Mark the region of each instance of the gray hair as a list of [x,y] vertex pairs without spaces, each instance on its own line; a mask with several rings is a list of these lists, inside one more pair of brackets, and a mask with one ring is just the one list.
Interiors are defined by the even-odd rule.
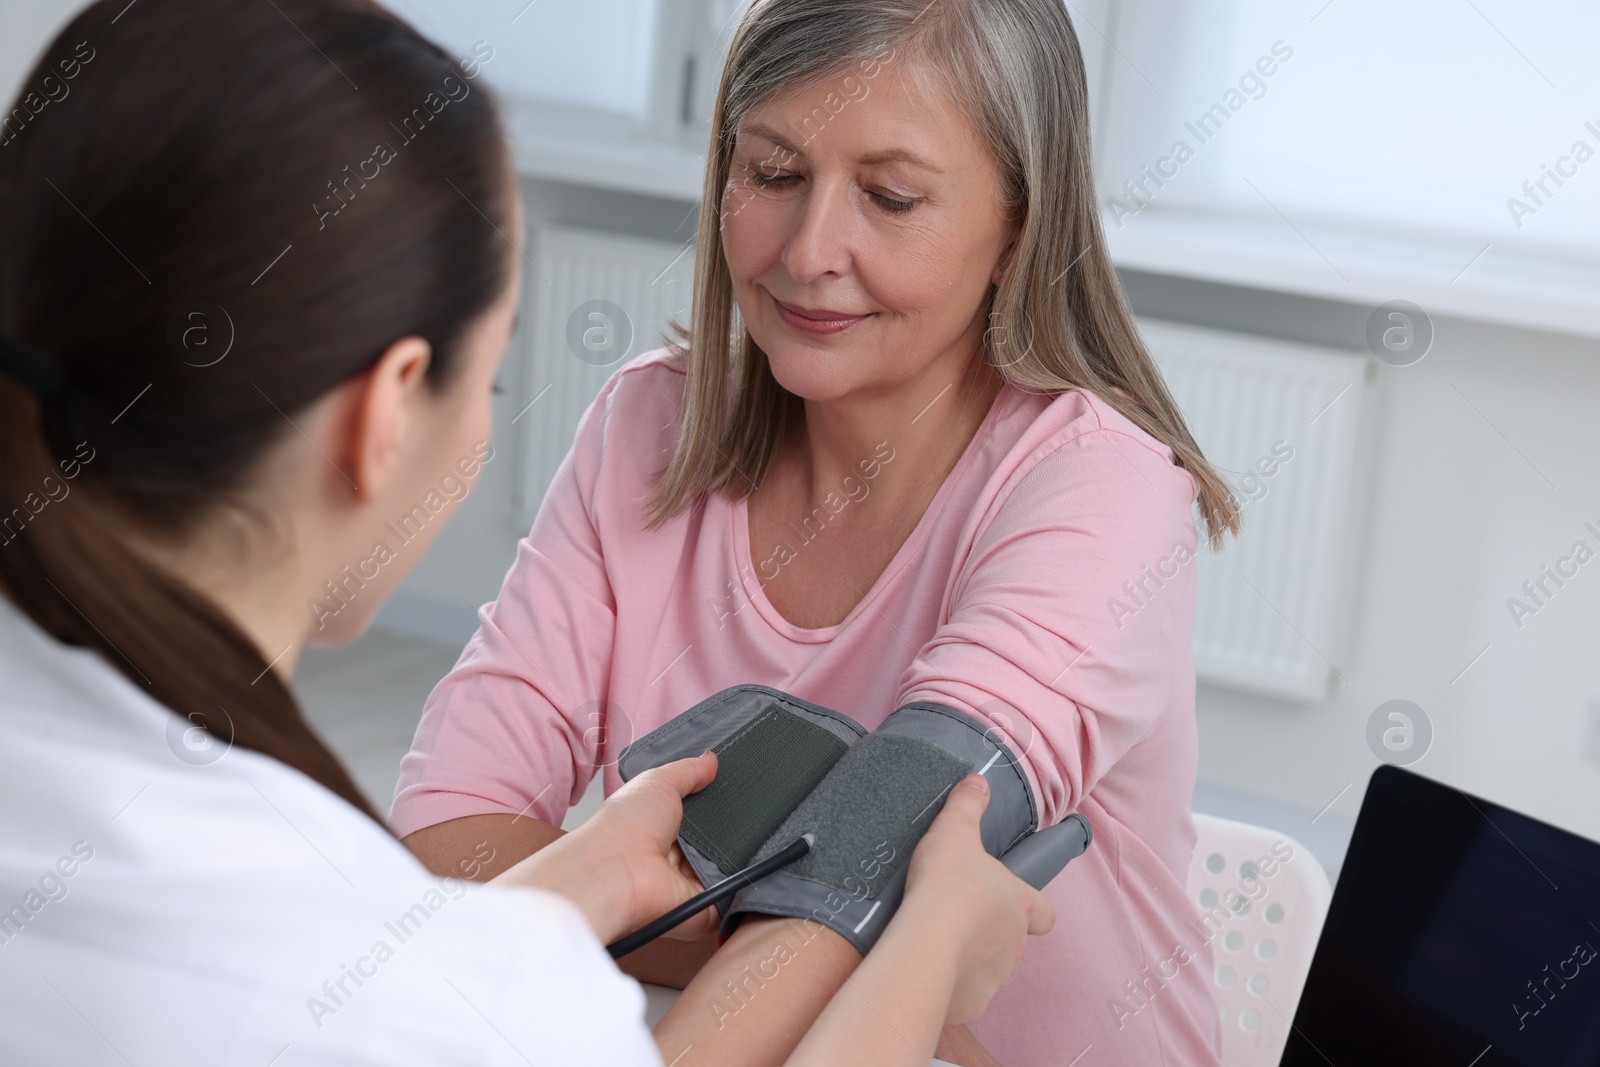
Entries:
[[750,110],[776,96],[855,71],[869,77],[886,62],[923,60],[906,66],[929,92],[944,92],[965,113],[999,166],[1004,202],[1019,220],[1018,235],[991,295],[983,357],[1017,388],[1052,394],[1077,387],[1091,392],[1166,445],[1199,485],[1199,505],[1213,547],[1221,547],[1224,531],[1238,532],[1239,512],[1229,487],[1202,454],[1140,337],[1107,250],[1095,194],[1085,70],[1077,38],[1062,0],[754,0],[732,38],[713,114],[698,236],[692,325],[681,333],[688,374],[683,421],[671,460],[661,474],[651,501],[652,528],[688,506],[703,491],[720,490],[742,497],[757,485],[798,399],[779,386],[738,314],[721,238],[723,200],[739,123]]

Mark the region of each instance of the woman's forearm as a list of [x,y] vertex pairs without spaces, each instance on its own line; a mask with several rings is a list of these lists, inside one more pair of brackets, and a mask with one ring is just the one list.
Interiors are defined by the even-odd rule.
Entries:
[[750,917],[739,928],[696,975],[654,1031],[664,1062],[680,1067],[774,1067],[782,1063],[862,959],[858,951],[841,936],[813,921],[775,917]]
[[[566,835],[563,829],[529,816],[492,813],[459,818],[418,830],[405,838],[402,843],[433,873],[477,881],[489,881]],[[716,949],[715,939],[682,940],[663,937],[617,962],[622,971],[640,980],[680,989],[684,988]]]
[[684,989],[718,950],[715,938],[711,937],[688,940],[669,937],[661,937],[617,961],[619,969],[640,981],[676,989]]
[[562,836],[564,831],[548,823],[530,817],[499,813],[491,813],[454,819],[418,830],[401,841],[426,868],[434,873],[474,881],[488,881]]
[[609,871],[590,868],[585,850],[559,846],[567,836],[561,828],[530,817],[491,813],[456,819],[425,828],[407,836],[402,842],[429,870],[439,874],[507,886],[527,886],[557,891],[576,904],[603,938],[622,932],[615,929],[618,909],[615,896],[619,889]]
[[934,1055],[956,985],[959,950],[958,940],[948,935],[951,923],[934,908],[908,899],[861,965],[849,976],[787,1061],[787,1067],[833,1067],[848,1063],[926,1067]]

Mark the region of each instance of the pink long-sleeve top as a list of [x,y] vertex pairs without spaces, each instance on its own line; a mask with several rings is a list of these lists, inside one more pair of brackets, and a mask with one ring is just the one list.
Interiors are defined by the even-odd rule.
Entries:
[[764,683],[852,716],[870,730],[908,701],[933,701],[983,717],[1019,752],[1046,826],[1080,810],[1096,829],[1093,846],[1046,888],[1059,920],[1050,934],[1030,939],[1024,959],[972,1031],[1008,1067],[1215,1065],[1220,1023],[1209,980],[1213,960],[1183,886],[1195,837],[1189,806],[1197,762],[1192,653],[1196,484],[1165,446],[1085,390],[1037,395],[1006,384],[911,534],[861,601],[836,625],[812,629],[792,625],[769,604],[762,587],[783,565],[829,517],[863,498],[894,455],[894,430],[806,526],[798,517],[786,546],[750,545],[746,504],[715,492],[653,532],[644,530],[644,502],[676,439],[686,378],[680,357],[664,349],[643,355],[613,374],[586,413],[496,600],[480,609],[480,626],[450,674],[433,690],[401,773],[390,821],[397,835],[474,813],[522,812],[557,825],[600,769],[607,795],[622,785],[614,763],[623,747],[714,692],[737,683]]

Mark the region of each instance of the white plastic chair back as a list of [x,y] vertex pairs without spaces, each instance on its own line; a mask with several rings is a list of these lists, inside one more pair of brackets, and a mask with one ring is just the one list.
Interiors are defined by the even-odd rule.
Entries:
[[1323,868],[1308,848],[1276,831],[1195,812],[1197,839],[1187,881],[1188,892],[1199,908],[1211,939],[1215,968],[1212,978],[1220,1004],[1223,1067],[1275,1067],[1279,1063],[1331,897],[1331,886]]

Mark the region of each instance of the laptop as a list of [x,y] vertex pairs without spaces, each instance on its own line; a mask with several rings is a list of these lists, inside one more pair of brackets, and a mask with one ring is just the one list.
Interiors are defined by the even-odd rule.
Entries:
[[1385,765],[1371,779],[1279,1067],[1595,1067],[1600,1064],[1600,845],[1401,768]]

